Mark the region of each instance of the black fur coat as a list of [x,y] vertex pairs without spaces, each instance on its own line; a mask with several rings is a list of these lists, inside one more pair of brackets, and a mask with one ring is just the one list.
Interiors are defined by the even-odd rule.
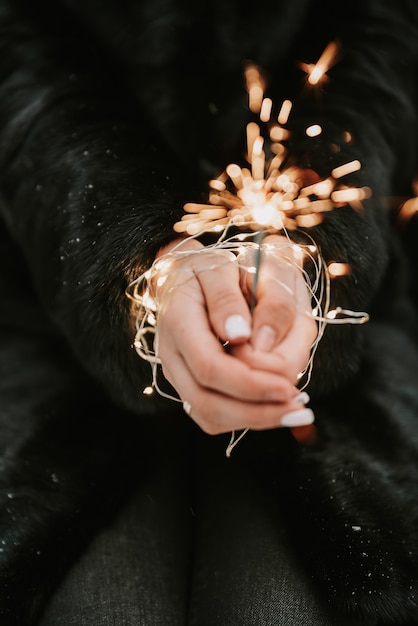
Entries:
[[[415,330],[415,217],[401,230],[397,225],[395,206],[413,193],[412,182],[416,169],[418,16],[417,1],[363,0],[342,3],[314,0],[243,1],[135,0],[0,0],[0,289],[0,614],[4,624],[31,624],[57,579],[106,513],[116,507],[124,472],[147,461],[141,420],[168,406],[165,399],[141,395],[151,373],[132,348],[133,328],[125,288],[150,264],[158,248],[170,240],[185,201],[205,199],[207,180],[231,162],[242,159],[246,123],[251,119],[242,74],[244,61],[251,60],[263,69],[272,101],[292,100],[290,157],[326,176],[337,165],[357,157],[363,166],[349,181],[373,189],[362,213],[347,207],[332,211],[312,233],[326,261],[348,262],[352,272],[333,283],[332,304],[371,313],[366,325],[329,327],[319,345],[309,391],[317,418],[318,439],[312,446],[283,445],[283,433],[273,432],[263,467],[279,497],[287,499],[291,525],[327,600],[360,618],[378,618],[382,624],[418,623],[418,354]],[[314,63],[330,40],[340,41],[342,53],[318,99],[306,94],[299,62]],[[320,138],[308,142],[302,130],[315,121],[324,129]],[[343,131],[350,131],[354,141],[342,142]]]

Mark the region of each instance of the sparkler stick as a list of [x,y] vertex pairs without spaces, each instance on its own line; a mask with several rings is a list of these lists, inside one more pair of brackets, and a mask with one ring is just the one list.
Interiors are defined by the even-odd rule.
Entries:
[[254,309],[256,304],[256,292],[259,276],[262,258],[262,248],[261,244],[262,240],[262,233],[261,231],[255,236],[255,241],[257,245],[254,254],[254,274],[252,283],[250,309],[252,313]]

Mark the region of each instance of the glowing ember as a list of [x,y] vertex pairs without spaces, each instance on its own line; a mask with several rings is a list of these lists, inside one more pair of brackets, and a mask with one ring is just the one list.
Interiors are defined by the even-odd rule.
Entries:
[[328,44],[316,64],[312,64],[300,63],[299,65],[302,70],[306,72],[307,76],[307,81],[310,85],[314,86],[328,79],[326,73],[338,60],[340,56],[340,44],[334,40]]
[[[176,232],[194,236],[206,231],[221,232],[232,226],[254,231],[262,229],[273,231],[295,230],[299,227],[311,228],[321,222],[324,214],[338,206],[349,205],[356,209],[361,208],[361,201],[370,196],[370,188],[353,188],[339,183],[339,179],[359,169],[362,165],[356,160],[334,169],[328,178],[322,180],[314,171],[284,164],[287,153],[284,143],[290,136],[289,130],[284,127],[288,120],[293,104],[288,100],[284,100],[276,120],[271,119],[272,101],[264,96],[264,81],[257,67],[248,64],[245,74],[250,110],[258,114],[261,122],[269,125],[266,134],[268,138],[266,142],[257,123],[251,121],[246,127],[246,159],[251,168],[243,168],[232,162],[218,178],[209,182],[208,204],[188,203],[184,205],[185,215],[173,226]],[[336,43],[330,43],[315,66],[304,66],[310,77],[317,76],[311,83],[315,83],[335,61],[339,47]],[[322,128],[316,124],[308,127],[305,132],[308,137],[315,137],[321,134]],[[266,156],[266,143],[270,158]]]
[[348,275],[350,272],[350,265],[346,263],[341,263],[333,262],[328,265],[328,271],[331,278],[335,277],[340,276]]
[[280,167],[286,153],[284,146],[278,149],[276,138],[280,129],[283,137],[287,131],[274,125],[269,135],[277,149],[271,151],[277,153],[267,162],[264,150],[264,140],[258,127],[255,135],[256,124],[252,123],[247,126],[247,150],[251,169],[243,168],[236,164],[230,164],[221,176],[209,182],[209,204],[188,203],[184,205],[185,216],[173,226],[176,232],[194,235],[204,231],[219,231],[232,226],[249,228],[255,231],[263,228],[277,231],[288,230],[316,225],[322,221],[324,213],[337,207],[349,204],[355,208],[359,208],[362,200],[370,196],[370,189],[349,187],[339,183],[338,179],[360,168],[360,162],[354,161],[335,169],[327,179],[321,180],[314,171],[293,167]]

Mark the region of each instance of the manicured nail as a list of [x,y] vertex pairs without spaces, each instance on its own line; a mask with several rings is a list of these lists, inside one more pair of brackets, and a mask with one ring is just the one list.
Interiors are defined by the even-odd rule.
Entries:
[[294,400],[301,403],[305,405],[310,401],[310,398],[307,392],[303,391],[301,392],[292,399]]
[[232,315],[226,319],[225,324],[225,330],[226,336],[229,340],[233,340],[239,338],[248,338],[251,333],[251,329],[248,323],[244,317],[240,315]]
[[267,352],[271,350],[274,347],[276,338],[276,333],[273,327],[267,325],[263,325],[258,331],[254,341],[254,349],[258,351]]
[[293,411],[282,416],[280,424],[284,427],[295,427],[308,425],[313,423],[315,418],[312,410],[307,408],[296,411]]

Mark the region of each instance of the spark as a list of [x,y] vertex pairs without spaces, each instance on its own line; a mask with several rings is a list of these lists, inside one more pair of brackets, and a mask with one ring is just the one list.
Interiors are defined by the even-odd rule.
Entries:
[[308,137],[315,137],[321,134],[322,132],[322,128],[317,124],[316,124],[307,128],[305,132]]
[[[360,163],[356,160],[334,169],[326,179],[322,179],[313,171],[293,166],[282,166],[286,155],[286,148],[279,137],[287,137],[288,131],[275,123],[269,132],[273,156],[267,160],[264,146],[265,142],[257,123],[251,122],[247,127],[247,152],[250,169],[231,162],[219,177],[209,182],[208,204],[186,203],[184,207],[185,214],[174,226],[175,232],[195,235],[207,231],[218,232],[232,226],[258,231],[260,227],[275,231],[294,230],[300,227],[311,227],[320,223],[325,213],[339,206],[350,205],[354,208],[359,209],[363,200],[370,196],[370,189],[366,187],[360,188],[348,186],[340,182],[341,178],[361,167]],[[321,132],[317,126],[316,131]]]
[[345,263],[333,262],[328,264],[328,271],[330,276],[333,277],[342,276],[350,274],[351,269],[349,264]]
[[340,59],[341,47],[339,41],[331,41],[326,47],[317,62],[314,64],[300,62],[299,67],[307,74],[307,81],[311,86],[315,86],[323,82],[328,80],[327,71]]
[[[370,189],[366,187],[360,188],[347,186],[339,180],[362,167],[357,159],[335,168],[326,179],[322,179],[313,170],[286,165],[287,149],[285,143],[292,135],[286,127],[292,108],[291,100],[284,100],[275,120],[272,113],[274,105],[270,99],[264,97],[265,81],[259,68],[254,64],[246,64],[245,75],[250,110],[259,115],[259,123],[251,121],[246,127],[246,145],[245,158],[250,167],[243,167],[236,163],[230,163],[217,178],[209,181],[208,201],[204,204],[188,203],[183,206],[185,214],[174,226],[175,232],[195,236],[204,232],[225,232],[230,226],[257,231],[261,229],[278,232],[300,228],[312,228],[323,220],[324,214],[339,206],[349,205],[357,210],[362,209],[362,201],[370,196]],[[340,44],[332,41],[326,48],[315,66],[309,67],[324,74],[337,59]],[[306,135],[312,139],[322,133],[321,125],[313,124],[305,129]]]

